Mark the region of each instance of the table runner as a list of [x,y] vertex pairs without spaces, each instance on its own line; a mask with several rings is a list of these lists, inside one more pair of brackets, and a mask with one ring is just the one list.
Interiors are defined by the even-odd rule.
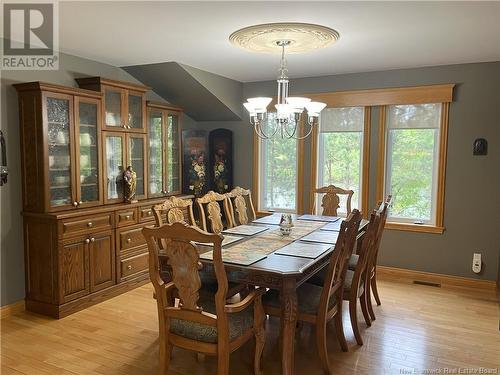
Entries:
[[[264,232],[264,233],[251,238],[245,241],[238,243],[231,247],[222,249],[222,254],[223,262],[228,263],[233,263],[243,265],[249,265],[263,259],[269,254],[318,229],[325,224],[320,222],[296,221],[292,230],[292,233],[288,236],[282,236],[278,228]],[[202,259],[212,260],[213,252],[209,251],[200,255]]]

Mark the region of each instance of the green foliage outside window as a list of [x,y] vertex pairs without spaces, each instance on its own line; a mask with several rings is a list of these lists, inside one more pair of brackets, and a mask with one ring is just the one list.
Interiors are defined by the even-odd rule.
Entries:
[[388,137],[391,153],[388,157],[390,170],[388,185],[393,196],[393,203],[391,209],[391,217],[405,218],[426,221],[430,220],[432,215],[432,197],[435,141],[437,129],[390,129]]

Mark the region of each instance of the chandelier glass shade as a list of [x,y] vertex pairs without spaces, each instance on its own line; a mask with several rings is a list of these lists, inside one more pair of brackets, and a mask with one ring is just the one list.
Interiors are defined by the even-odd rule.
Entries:
[[[287,75],[288,71],[285,58],[285,47],[292,43],[288,40],[280,40],[275,42],[277,46],[281,47],[281,63],[277,80],[278,90],[276,102],[274,106],[276,114],[274,121],[265,121],[269,118],[267,108],[273,99],[269,97],[260,97],[250,98],[243,104],[250,116],[250,121],[259,137],[266,139],[274,137],[278,133],[283,138],[303,139],[309,136],[312,132],[314,126],[318,123],[318,119],[321,111],[326,107],[325,103],[311,101],[311,99],[303,97],[293,97],[289,96],[289,79]],[[302,123],[306,130],[302,135],[298,130]]]

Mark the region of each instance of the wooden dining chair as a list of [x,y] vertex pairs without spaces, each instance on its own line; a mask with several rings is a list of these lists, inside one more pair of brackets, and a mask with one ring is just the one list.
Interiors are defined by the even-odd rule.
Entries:
[[[383,233],[388,213],[388,208],[391,202],[392,196],[388,195],[383,203],[379,203],[378,211],[380,215],[379,227],[377,231],[376,239],[373,245],[370,249],[367,261],[367,273],[369,276],[366,281],[367,295],[367,305],[371,320],[375,320],[376,319],[372,305],[371,298],[372,291],[378,306],[381,304],[376,283],[376,269],[378,254]],[[349,263],[349,270],[355,270],[356,267],[359,260],[359,254],[352,254]]]
[[363,342],[358,323],[357,312],[357,302],[359,301],[364,319],[367,326],[371,326],[371,319],[368,310],[368,305],[369,291],[366,285],[368,279],[367,265],[371,250],[375,244],[381,218],[379,212],[372,212],[370,220],[358,253],[359,256],[357,264],[354,270],[348,269],[346,273],[346,278],[344,286],[344,300],[349,301],[349,312],[352,329],[358,345],[363,345]]
[[225,194],[227,195],[230,213],[230,218],[232,222],[232,226],[247,224],[252,221],[256,219],[256,214],[254,206],[252,199],[251,191],[248,189],[244,189],[238,186],[231,191]]
[[[152,208],[155,219],[156,227],[161,227],[164,223],[164,219],[168,224],[172,224],[175,222],[184,222],[190,225],[196,226],[195,219],[193,213],[193,201],[190,199],[182,199],[172,196],[162,203],[154,206]],[[200,275],[203,285],[202,292],[207,293],[214,293],[217,289],[217,282],[212,273],[201,270]],[[240,292],[245,291],[246,287],[244,284],[229,282],[229,286],[228,297],[232,297]],[[167,259],[160,254],[160,269],[161,275],[164,281],[170,281],[171,276],[170,272],[164,270],[167,268],[162,266],[167,263]]]
[[[187,224],[177,223],[164,225],[158,228],[146,227],[142,230],[147,242],[149,251],[149,270],[150,278],[156,293],[159,325],[159,374],[164,375],[168,369],[173,345],[179,347],[217,357],[217,375],[229,374],[229,359],[230,353],[242,346],[248,340],[255,336],[254,374],[261,374],[261,357],[265,341],[264,314],[261,299],[264,289],[253,289],[242,301],[232,304],[226,304],[228,283],[222,259],[221,248],[223,237],[219,234],[209,234]],[[192,241],[213,244],[213,263],[218,285],[217,293],[209,297],[199,293],[202,283],[199,273],[201,267],[198,250]],[[164,252],[172,271],[172,281],[164,282],[160,275],[159,254],[160,250]],[[177,292],[178,300],[171,299],[173,289]],[[161,250],[161,243],[167,244],[165,248]]]
[[193,201],[190,199],[183,199],[173,196],[172,196],[160,204],[154,205],[152,209],[155,218],[156,226],[161,226],[165,223],[172,224],[175,222],[185,222],[191,225],[196,225],[193,210]]
[[[328,186],[319,188],[313,190],[313,193],[320,194],[324,194],[321,206],[323,207],[322,216],[337,216],[340,200],[339,195],[347,195],[346,207],[348,216],[351,211],[351,202],[354,191],[352,190],[347,190],[337,187],[333,185]],[[314,215],[314,208],[313,213]]]
[[196,199],[200,214],[201,222],[201,228],[206,231],[212,233],[221,233],[224,229],[223,214],[221,210],[221,206],[224,213],[224,218],[226,222],[226,226],[231,229],[232,225],[232,222],[230,218],[231,215],[229,207],[228,199],[225,195],[212,191],[210,191],[202,197]]
[[[336,243],[327,268],[326,277],[322,286],[318,286],[308,283],[304,283],[297,289],[298,301],[298,313],[297,318],[299,322],[306,322],[314,324],[316,328],[316,338],[317,348],[324,372],[330,375],[331,369],[328,358],[326,338],[326,324],[334,318],[337,337],[343,351],[347,351],[348,347],[344,334],[342,322],[342,308],[345,276],[349,257],[353,250],[361,219],[361,213],[357,210],[353,210],[346,220],[342,222]],[[280,297],[278,291],[272,290],[264,295],[263,300],[265,311],[268,315],[280,316]]]

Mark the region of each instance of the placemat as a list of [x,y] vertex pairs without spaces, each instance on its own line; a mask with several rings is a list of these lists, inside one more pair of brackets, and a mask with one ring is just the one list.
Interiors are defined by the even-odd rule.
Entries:
[[292,256],[315,259],[316,258],[331,248],[331,244],[316,243],[298,242],[294,242],[276,251],[275,254]]
[[[225,235],[223,240],[222,243],[222,247],[226,246],[235,242],[239,241],[246,237],[239,236]],[[206,243],[198,242],[194,241],[195,244],[206,246],[210,246],[213,247],[213,244],[211,243]]]
[[326,222],[336,222],[340,220],[340,217],[331,216],[313,215],[308,214],[304,214],[297,219],[302,220],[317,221]]
[[[279,225],[281,218],[282,213],[275,213],[270,215],[254,220],[253,223]],[[298,218],[296,214],[292,214],[292,221],[294,221]]]
[[338,232],[340,231],[340,227],[343,220],[339,220],[335,222],[331,222],[322,227],[321,230],[326,231],[333,231]]
[[224,229],[223,233],[235,234],[236,235],[251,236],[265,231],[269,229],[268,227],[253,225],[241,225],[225,230]]
[[335,244],[339,234],[339,232],[329,231],[323,231],[320,230],[313,232],[305,236],[300,239],[301,241],[316,242],[331,244]]
[[[246,241],[236,244],[230,248],[222,249],[222,256],[223,262],[244,265],[249,265],[267,257],[267,255],[293,241],[291,239],[284,241],[257,236]],[[213,250],[200,255],[200,258],[211,260],[213,259]]]

